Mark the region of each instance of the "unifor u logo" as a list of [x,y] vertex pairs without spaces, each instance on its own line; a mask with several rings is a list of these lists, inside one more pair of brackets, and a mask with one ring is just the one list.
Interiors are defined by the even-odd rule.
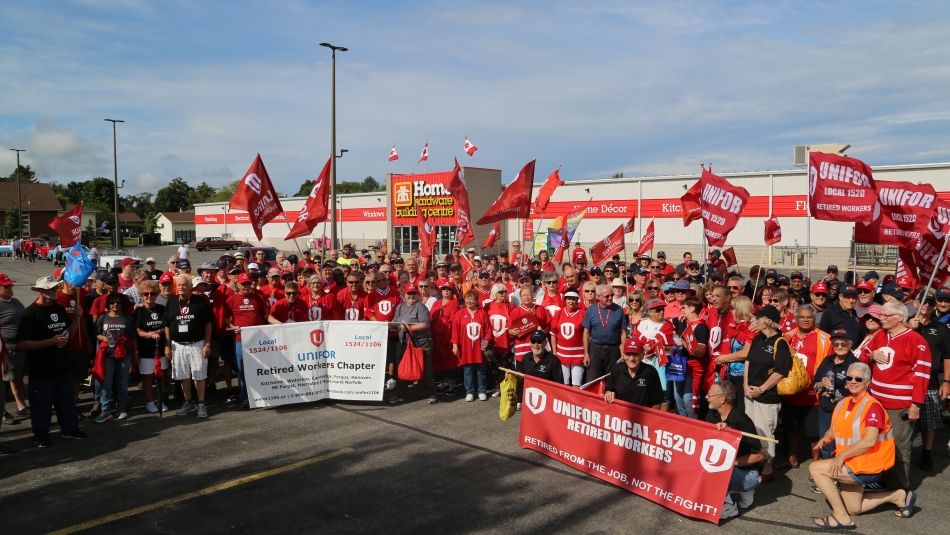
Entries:
[[728,443],[718,439],[707,439],[703,441],[700,457],[700,462],[703,469],[710,473],[714,473],[732,469],[736,453],[735,448]]
[[309,319],[312,321],[318,321],[322,319],[322,309],[318,306],[314,306],[309,309]]
[[259,196],[261,193],[262,184],[261,180],[256,173],[251,173],[246,175],[244,179],[244,183]]
[[492,330],[493,335],[497,337],[502,336],[505,332],[507,328],[507,317],[503,315],[491,315],[489,319],[491,324]]
[[314,346],[319,347],[323,345],[324,339],[324,331],[321,329],[316,329],[310,332],[310,338],[311,342]]
[[575,333],[575,325],[571,323],[562,323],[560,327],[560,332],[563,338],[569,339],[573,337]]
[[392,311],[392,302],[384,300],[378,303],[379,310],[382,314],[387,315]]
[[474,342],[478,340],[481,336],[481,325],[476,322],[471,322],[466,325],[466,333],[469,339]]
[[532,387],[525,389],[523,398],[525,406],[534,414],[538,414],[544,411],[546,407],[546,393],[540,389]]

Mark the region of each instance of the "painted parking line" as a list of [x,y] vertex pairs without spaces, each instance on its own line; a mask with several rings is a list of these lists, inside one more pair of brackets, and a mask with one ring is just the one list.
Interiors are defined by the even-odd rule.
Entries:
[[119,512],[50,532],[53,535],[71,534],[107,524],[200,497],[209,495],[291,471],[353,452],[354,448],[344,448],[282,466],[259,472],[214,485],[178,496]]

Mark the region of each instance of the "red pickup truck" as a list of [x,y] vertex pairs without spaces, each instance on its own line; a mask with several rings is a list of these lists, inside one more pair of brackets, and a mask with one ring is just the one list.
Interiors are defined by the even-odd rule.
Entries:
[[246,242],[237,240],[225,240],[220,237],[205,237],[198,241],[190,243],[189,247],[194,248],[199,251],[211,250],[214,249],[233,250],[239,247],[247,245]]

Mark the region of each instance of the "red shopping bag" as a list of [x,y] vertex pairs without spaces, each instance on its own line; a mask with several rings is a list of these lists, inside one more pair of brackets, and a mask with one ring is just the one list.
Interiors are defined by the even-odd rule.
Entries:
[[407,339],[406,347],[398,368],[397,373],[399,379],[405,381],[419,381],[423,379],[424,363],[424,350],[416,346],[413,341],[411,335]]
[[100,342],[95,357],[91,373],[92,377],[97,381],[101,383],[103,381],[106,369],[105,364],[106,353],[108,345],[108,342]]

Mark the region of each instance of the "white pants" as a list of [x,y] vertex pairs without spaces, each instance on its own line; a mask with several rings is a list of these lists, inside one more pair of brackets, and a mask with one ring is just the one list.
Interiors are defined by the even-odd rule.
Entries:
[[196,342],[192,344],[182,344],[172,341],[172,365],[173,379],[178,380],[188,379],[199,380],[205,380],[207,376],[208,361],[203,356],[204,341]]
[[565,386],[566,385],[572,385],[577,387],[582,386],[585,369],[584,365],[574,365],[570,366],[562,364],[562,373]]

